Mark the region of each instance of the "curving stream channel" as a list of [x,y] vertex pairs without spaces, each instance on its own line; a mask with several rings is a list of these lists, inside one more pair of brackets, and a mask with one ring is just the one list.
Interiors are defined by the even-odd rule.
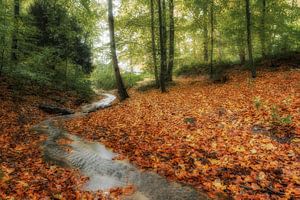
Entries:
[[[76,168],[80,170],[83,175],[89,177],[89,180],[82,189],[86,191],[96,191],[100,190],[107,191],[112,188],[121,187],[131,184],[135,186],[136,192],[131,196],[125,196],[121,199],[130,200],[184,200],[209,199],[204,195],[192,188],[175,182],[170,182],[165,178],[153,172],[143,172],[139,170],[127,161],[112,160],[117,154],[108,149],[103,145],[99,143],[94,143],[88,142],[74,135],[68,133],[62,128],[61,124],[66,120],[86,115],[91,112],[96,111],[97,109],[109,107],[116,97],[110,94],[104,94],[105,98],[99,101],[86,106],[82,107],[80,112],[71,115],[55,117],[48,119],[33,127],[33,131],[39,134],[45,134],[48,136],[43,145],[43,152],[45,160],[61,166]],[[58,142],[62,139],[69,141],[70,142],[65,143]]]

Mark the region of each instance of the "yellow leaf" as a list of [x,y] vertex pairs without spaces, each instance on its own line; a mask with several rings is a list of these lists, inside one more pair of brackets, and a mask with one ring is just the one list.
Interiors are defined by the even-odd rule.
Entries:
[[225,190],[226,188],[225,184],[224,186],[220,179],[216,179],[213,183],[213,185],[216,189],[221,190]]
[[263,172],[259,172],[258,177],[259,180],[261,181],[265,179],[266,178],[266,174]]
[[268,144],[263,145],[263,148],[267,150],[275,150],[276,148],[272,143],[268,143]]
[[256,154],[257,152],[257,150],[255,149],[253,149],[249,151],[253,154]]
[[233,149],[237,152],[245,152],[245,150],[244,146],[238,146]]

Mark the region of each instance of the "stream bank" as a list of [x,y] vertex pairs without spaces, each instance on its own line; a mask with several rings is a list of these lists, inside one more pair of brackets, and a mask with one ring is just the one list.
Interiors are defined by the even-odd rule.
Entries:
[[123,197],[123,199],[134,200],[163,200],[168,199],[180,200],[187,199],[191,200],[202,199],[209,199],[203,194],[190,187],[174,182],[170,182],[165,178],[153,172],[142,172],[133,165],[126,161],[113,160],[117,155],[100,143],[88,142],[74,135],[67,133],[62,127],[62,123],[66,120],[86,115],[91,112],[109,107],[116,97],[110,94],[104,94],[105,98],[99,101],[86,106],[82,107],[81,111],[70,115],[54,117],[44,121],[38,125],[34,126],[32,130],[40,134],[45,134],[48,136],[43,145],[43,150],[45,161],[53,163],[57,165],[79,169],[81,173],[89,178],[89,181],[83,186],[82,190],[89,191],[97,191],[99,190],[108,191],[113,188],[120,187],[124,187],[128,185],[132,185],[136,188],[136,192],[130,196]]

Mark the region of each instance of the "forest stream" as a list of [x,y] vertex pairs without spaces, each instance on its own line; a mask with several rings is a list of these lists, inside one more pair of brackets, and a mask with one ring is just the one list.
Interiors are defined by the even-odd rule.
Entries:
[[[116,97],[110,94],[103,94],[105,98],[94,103],[82,107],[80,112],[70,115],[54,117],[48,119],[33,127],[33,131],[39,134],[47,134],[47,139],[42,146],[45,161],[53,163],[60,166],[69,167],[79,169],[81,173],[89,179],[81,189],[87,191],[108,191],[113,188],[132,185],[136,188],[136,192],[130,196],[125,196],[121,199],[132,200],[163,200],[168,199],[172,200],[195,199],[208,199],[205,195],[188,186],[183,185],[179,183],[169,181],[165,178],[153,172],[140,170],[127,161],[113,160],[118,155],[100,143],[86,141],[76,136],[66,132],[61,125],[66,120],[86,115],[91,112],[111,106]],[[62,141],[69,141],[67,142],[60,142]]]

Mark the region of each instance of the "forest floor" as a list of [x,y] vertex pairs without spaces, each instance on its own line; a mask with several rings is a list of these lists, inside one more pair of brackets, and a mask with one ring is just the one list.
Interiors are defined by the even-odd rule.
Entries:
[[207,193],[212,197],[218,196],[222,199],[226,197],[232,197],[236,199],[295,199],[300,198],[300,93],[300,70],[280,70],[276,71],[258,71],[259,75],[256,80],[249,79],[249,73],[237,71],[231,73],[229,82],[225,84],[212,84],[205,78],[181,79],[164,94],[156,90],[144,92],[130,91],[131,98],[123,102],[80,119],[75,119],[66,123],[67,130],[89,140],[100,142],[120,154],[122,158],[127,158],[140,168],[155,171],[171,180],[175,180],[192,186]]
[[[120,154],[119,159],[126,158],[142,169],[155,171],[171,180],[189,184],[213,197],[219,196],[220,198],[231,197],[235,199],[298,199],[300,195],[300,70],[279,70],[277,71],[259,71],[257,80],[248,79],[250,73],[237,71],[230,74],[230,80],[225,84],[213,84],[202,77],[190,79],[178,79],[175,86],[170,87],[168,93],[162,94],[156,90],[140,92],[133,89],[129,91],[131,98],[121,103],[117,103],[111,107],[81,118],[70,120],[65,125],[69,132],[90,140],[100,142]],[[76,97],[72,94],[57,93],[45,90],[44,95],[38,96],[32,93],[33,88],[25,88],[22,93],[15,92],[9,80],[1,78],[0,83],[0,186],[0,199],[94,199],[95,194],[80,191],[80,187],[86,180],[76,171],[44,163],[40,146],[46,136],[33,134],[30,130],[33,126],[50,116],[39,110],[36,106],[41,103],[52,103],[62,99],[61,106],[75,109]],[[111,192],[116,197],[126,190],[117,189]],[[99,199],[104,198],[104,194],[98,192]],[[53,99],[49,100],[50,92]]]
[[46,136],[35,134],[30,130],[33,126],[52,116],[44,113],[37,107],[41,104],[53,104],[62,107],[75,110],[78,106],[78,101],[79,97],[72,92],[59,92],[53,89],[47,88],[40,89],[34,85],[26,85],[22,88],[14,79],[1,77],[0,80],[0,170],[0,199],[6,200],[7,199],[64,199],[78,199],[87,198],[93,199],[90,193],[80,191],[77,186],[84,182],[84,178],[79,175],[78,171],[59,167],[44,162],[41,146]]

